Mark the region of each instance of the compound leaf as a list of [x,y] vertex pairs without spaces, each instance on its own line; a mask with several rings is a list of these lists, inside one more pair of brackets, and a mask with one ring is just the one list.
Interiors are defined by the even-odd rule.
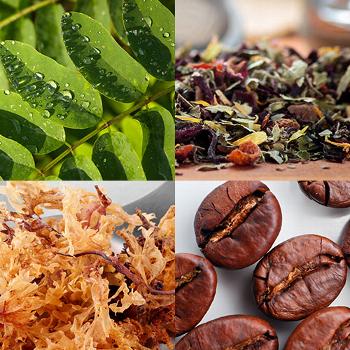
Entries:
[[92,158],[100,172],[104,180],[144,180],[146,179],[141,162],[126,136],[120,132],[112,132],[110,133],[106,133],[98,138],[94,146]]
[[63,16],[62,21],[62,25],[64,41],[68,52],[72,60],[85,77],[96,89],[109,98],[122,102],[132,102],[143,96],[148,86],[147,73],[143,67],[135,60],[119,45],[105,28],[98,22],[84,14],[73,12]]
[[159,106],[146,110],[141,111],[134,116],[142,124],[143,130],[143,137],[142,139],[143,147],[142,166],[148,179],[157,180],[171,180],[174,176],[174,168],[175,164],[174,151],[175,129],[174,120],[170,112],[161,106]]
[[12,41],[5,41],[0,44],[0,60],[3,65],[12,89],[21,95],[24,100],[30,103],[32,107],[40,111],[43,117],[49,119],[66,127],[76,129],[82,129],[96,125],[100,120],[102,113],[102,105],[101,98],[97,91],[93,89],[89,83],[77,72],[61,65],[52,59],[41,54],[28,44]]
[[124,24],[130,46],[139,62],[146,68],[149,73],[161,80],[174,80],[175,44],[175,23],[174,16],[169,9],[164,6],[159,0],[129,0],[123,2],[123,14]]
[[34,109],[26,102],[22,100],[21,96],[15,93],[11,93],[7,90],[4,91],[0,90],[0,134],[6,137],[14,140],[24,146],[33,154],[41,155],[50,153],[63,145],[65,141],[65,132],[62,126],[51,123],[44,119],[38,111]]
[[60,170],[59,178],[63,180],[87,180],[85,181],[93,180],[97,181],[102,179],[101,175],[95,164],[86,156],[79,155],[77,156],[68,158],[64,161]]
[[110,16],[108,2],[107,0],[77,0],[75,11],[83,13],[93,18],[98,21],[108,30],[110,30],[111,25],[110,20]]
[[30,152],[26,148],[14,141],[10,139],[4,137],[0,135],[0,176],[5,180],[27,180],[34,171],[35,165],[34,160]]
[[64,12],[64,8],[59,4],[54,4],[43,8],[36,12],[35,25],[37,36],[37,44],[38,50],[43,54],[52,58],[59,63],[68,67],[75,67],[66,50],[63,40],[61,26],[61,18]]

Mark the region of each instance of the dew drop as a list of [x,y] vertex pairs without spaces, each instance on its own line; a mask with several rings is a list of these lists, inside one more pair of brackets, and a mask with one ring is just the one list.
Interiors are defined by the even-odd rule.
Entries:
[[63,96],[66,101],[71,101],[74,97],[74,95],[72,91],[68,90],[64,90],[61,92]]
[[91,64],[94,60],[94,58],[90,56],[86,57],[83,58],[83,63],[87,65]]
[[44,75],[43,73],[37,72],[34,74],[34,78],[37,80],[43,80],[45,76]]
[[65,83],[65,87],[68,88],[69,87],[69,83]]
[[58,114],[57,117],[59,120],[63,120],[66,119],[67,115],[68,114]]
[[63,15],[63,18],[68,18],[72,16],[73,15],[69,12],[65,12]]
[[82,38],[83,42],[90,42],[90,38],[86,36],[83,36]]
[[151,27],[153,23],[153,21],[151,17],[145,17],[144,19],[148,26]]
[[161,32],[165,31],[164,30],[163,26],[162,28],[161,26],[159,30],[161,31],[159,32]]
[[48,81],[46,85],[47,89],[49,92],[49,93],[53,95],[54,93],[58,91],[59,87],[58,83],[52,80]]
[[170,33],[166,32],[164,32],[163,35],[164,38],[169,38],[170,37]]
[[95,53],[99,55],[101,54],[101,52],[98,48],[94,48],[94,53]]
[[51,117],[51,114],[49,110],[44,110],[43,116],[46,120],[47,119]]
[[8,90],[4,90],[4,94],[7,95],[11,94],[10,93],[10,91]]
[[78,31],[81,27],[82,26],[78,23],[74,24],[73,24],[71,28],[73,31]]
[[29,115],[29,117],[33,117],[33,113],[30,112]]
[[90,102],[86,101],[85,100],[82,104],[82,106],[85,110],[86,109],[90,106]]

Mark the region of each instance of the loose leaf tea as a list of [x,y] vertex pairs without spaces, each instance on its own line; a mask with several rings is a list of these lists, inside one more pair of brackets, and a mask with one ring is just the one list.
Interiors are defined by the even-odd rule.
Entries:
[[[3,349],[82,349],[86,348],[115,349],[160,349],[161,344],[166,344],[168,349],[174,349],[172,341],[175,307],[175,263],[174,240],[175,208],[171,207],[157,226],[154,222],[154,215],[145,213],[140,210],[133,214],[126,213],[122,207],[112,201],[96,186],[97,194],[65,186],[61,189],[46,187],[42,182],[12,182],[0,188],[0,193],[6,195],[13,209],[8,209],[3,202],[0,206],[0,259],[2,268],[0,274],[0,300],[1,320],[0,335]],[[57,209],[62,215],[44,219],[40,216],[48,209]],[[124,242],[123,250],[117,252],[112,250],[112,240],[117,238]]]
[[350,159],[350,109],[348,105],[350,101],[350,49],[337,47],[314,50],[306,57],[302,57],[295,49],[271,47],[264,44],[250,46],[244,45],[232,52],[219,52],[216,58],[206,62],[206,54],[195,51],[181,53],[176,62],[176,154],[178,163],[218,163],[231,162],[238,165],[252,165],[258,161],[281,163],[323,159],[339,162]]

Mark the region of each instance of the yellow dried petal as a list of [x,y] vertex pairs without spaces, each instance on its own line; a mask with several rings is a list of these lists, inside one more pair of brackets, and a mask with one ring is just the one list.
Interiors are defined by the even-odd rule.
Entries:
[[250,141],[257,145],[259,145],[267,141],[267,134],[263,131],[258,131],[260,132],[255,132],[245,136],[239,139],[234,142],[233,143],[234,146],[238,146],[248,141]]

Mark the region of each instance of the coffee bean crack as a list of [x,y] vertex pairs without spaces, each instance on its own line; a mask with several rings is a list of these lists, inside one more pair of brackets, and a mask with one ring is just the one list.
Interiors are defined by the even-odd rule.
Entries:
[[198,277],[198,276],[202,271],[202,269],[198,266],[193,269],[193,270],[182,275],[178,278],[176,278],[176,292],[182,288],[186,285],[193,281],[194,279]]
[[250,338],[232,346],[226,347],[225,350],[252,350],[259,348],[264,344],[277,338],[276,336],[271,335],[269,331],[268,331],[263,334],[258,335],[252,338]]
[[[334,256],[327,254],[320,254],[312,259],[312,260],[301,266],[296,267],[289,273],[287,277],[277,284],[272,288],[268,286],[266,291],[262,296],[260,305],[264,303],[268,303],[274,298],[278,295],[292,287],[297,281],[303,279],[308,275],[318,270],[331,267],[334,264],[338,264],[343,259],[342,257]],[[268,280],[268,277],[262,278],[257,276],[255,277],[261,279]],[[326,261],[321,261],[322,258],[326,258]]]
[[254,193],[242,198],[243,199],[239,200],[232,210],[223,220],[213,231],[209,231],[205,230],[202,231],[207,238],[206,243],[210,242],[214,243],[218,242],[224,238],[231,236],[237,227],[244,223],[249,216],[262,200],[266,192],[259,191],[255,191]]

